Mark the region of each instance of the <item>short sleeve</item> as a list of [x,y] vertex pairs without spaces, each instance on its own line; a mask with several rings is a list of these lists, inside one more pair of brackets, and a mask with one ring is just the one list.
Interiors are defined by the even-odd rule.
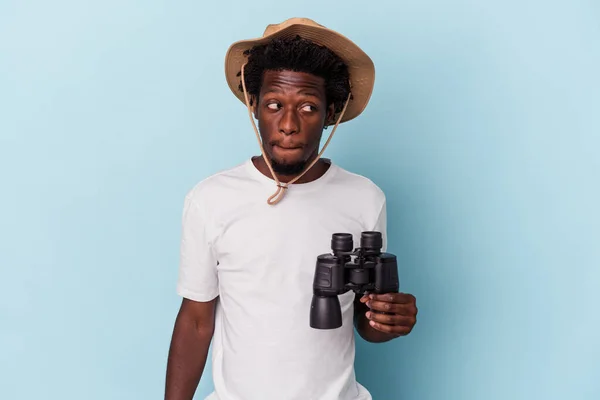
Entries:
[[188,194],[185,199],[182,220],[182,225],[180,249],[180,261],[177,285],[177,293],[181,296],[196,301],[209,301],[217,297],[219,292],[218,287],[217,260],[211,243],[209,221],[200,205]]
[[386,200],[384,199],[382,203],[380,211],[372,229],[374,231],[381,232],[383,242],[382,251],[385,252],[387,251],[387,242],[388,244],[387,235],[387,217]]

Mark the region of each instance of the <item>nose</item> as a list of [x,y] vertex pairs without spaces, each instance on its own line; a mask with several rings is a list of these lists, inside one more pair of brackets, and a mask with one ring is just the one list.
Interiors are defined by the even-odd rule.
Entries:
[[292,135],[298,132],[299,128],[299,119],[296,110],[292,109],[285,110],[279,122],[279,132],[285,135]]

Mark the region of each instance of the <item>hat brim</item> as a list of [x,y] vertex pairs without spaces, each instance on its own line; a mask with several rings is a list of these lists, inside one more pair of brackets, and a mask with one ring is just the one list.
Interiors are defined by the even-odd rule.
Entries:
[[294,24],[270,35],[254,39],[235,42],[229,48],[225,57],[225,72],[228,85],[233,93],[245,105],[244,93],[239,89],[241,67],[247,60],[243,52],[257,45],[267,44],[274,38],[293,38],[297,35],[328,48],[341,58],[348,65],[352,97],[340,123],[345,122],[355,118],[363,112],[369,101],[373,91],[375,76],[375,68],[372,60],[360,47],[344,36],[328,28],[299,24]]

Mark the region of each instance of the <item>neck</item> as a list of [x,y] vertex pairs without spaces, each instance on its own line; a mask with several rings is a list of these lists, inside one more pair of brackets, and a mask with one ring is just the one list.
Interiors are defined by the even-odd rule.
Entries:
[[[330,163],[323,159],[319,159],[311,169],[309,170],[299,179],[294,183],[297,184],[308,183],[316,180],[323,176],[330,166]],[[251,158],[254,165],[263,175],[269,178],[272,178],[271,172],[264,159],[262,156],[255,156]],[[275,174],[277,178],[280,182],[287,183],[303,172],[292,175]],[[311,158],[307,163],[308,166],[315,158]]]

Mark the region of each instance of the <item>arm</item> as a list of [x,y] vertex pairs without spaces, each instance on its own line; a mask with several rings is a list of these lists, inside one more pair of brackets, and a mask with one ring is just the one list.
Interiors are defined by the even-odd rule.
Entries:
[[[355,298],[354,307],[354,324],[357,331],[362,338],[368,342],[377,343],[386,342],[398,336],[377,330],[372,327],[369,322],[370,321],[365,314],[371,310],[366,303],[366,296],[362,296],[357,294]],[[383,241],[382,251],[386,251],[387,247],[387,209],[385,197],[384,198],[379,213],[375,222],[374,222],[372,230],[381,232]]]
[[[408,335],[412,330],[416,322],[417,313],[416,300],[413,295],[404,293],[389,293],[383,294],[356,295],[354,305],[354,324],[361,337],[368,342],[378,343],[385,342],[398,337]],[[371,230],[381,232],[383,240],[382,251],[387,251],[387,213],[386,202],[384,196],[380,210]]]
[[214,330],[215,299],[208,302],[196,302],[184,298],[176,319],[169,351],[167,366],[165,396],[165,400],[191,400],[196,390],[204,369],[210,344]]

